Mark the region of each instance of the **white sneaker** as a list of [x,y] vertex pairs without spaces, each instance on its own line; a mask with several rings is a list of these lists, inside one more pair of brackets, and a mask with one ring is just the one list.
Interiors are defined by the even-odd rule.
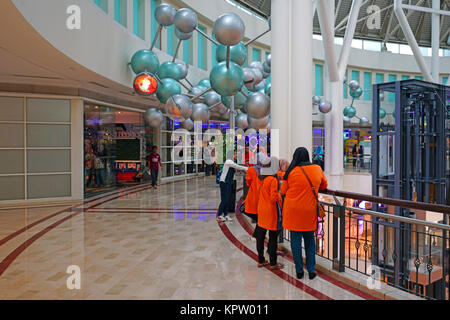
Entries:
[[221,222],[225,221],[225,218],[224,217],[220,215],[220,216],[217,217],[218,222],[219,221],[223,221]]
[[224,222],[225,220],[228,221],[233,221],[233,219],[231,217],[227,215],[228,216],[224,217]]

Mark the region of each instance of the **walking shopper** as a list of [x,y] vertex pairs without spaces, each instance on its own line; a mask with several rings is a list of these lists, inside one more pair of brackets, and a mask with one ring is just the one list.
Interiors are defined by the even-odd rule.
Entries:
[[152,149],[152,153],[148,156],[147,163],[147,167],[150,167],[151,173],[151,186],[156,189],[159,169],[159,167],[163,168],[160,155],[158,154],[158,150],[157,146],[153,146]]
[[[291,163],[284,177],[284,181],[281,185],[281,191],[285,196],[283,207],[283,227],[290,231],[291,247],[295,264],[298,279],[302,279],[304,275],[302,257],[302,238],[305,242],[306,262],[307,270],[309,274],[309,279],[313,279],[316,277],[315,268],[315,251],[316,253],[314,234],[317,229],[318,221],[317,202],[316,193],[327,188],[327,180],[320,166],[312,164],[310,161],[309,154],[306,148],[301,147],[296,149]],[[308,180],[309,179],[314,188],[314,193]]]
[[279,184],[276,175],[279,168],[279,161],[276,157],[272,157],[262,166],[260,175],[261,183],[258,204],[258,228],[256,236],[256,246],[258,254],[258,267],[262,267],[268,264],[264,256],[264,242],[267,231],[269,232],[268,252],[270,264],[269,269],[274,270],[282,269],[284,265],[277,262],[277,238],[279,225],[278,224],[281,205],[281,195],[279,191]]
[[241,166],[235,163],[236,157],[236,152],[234,152],[224,163],[220,177],[220,189],[221,201],[218,210],[217,215],[217,219],[221,221],[232,221],[233,219],[228,216],[228,208],[231,197],[232,188],[232,184],[234,179],[236,170],[247,171],[248,167]]

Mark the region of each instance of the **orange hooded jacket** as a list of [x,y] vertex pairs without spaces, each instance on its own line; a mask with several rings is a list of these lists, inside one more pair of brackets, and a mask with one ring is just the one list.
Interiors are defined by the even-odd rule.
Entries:
[[282,200],[281,195],[278,190],[278,180],[274,177],[270,176],[265,178],[262,182],[259,198],[258,205],[258,226],[267,230],[271,230],[276,231],[277,229],[277,219],[278,221],[276,203],[281,204]]
[[246,177],[246,182],[249,189],[247,193],[247,196],[244,202],[245,202],[245,212],[247,213],[254,214],[258,214],[258,203],[260,183],[261,183],[258,177],[256,170],[252,167],[251,167],[247,170]]
[[[281,191],[285,196],[283,207],[283,228],[292,231],[315,231],[317,228],[317,200],[306,177],[300,167],[295,167],[290,173],[287,180],[284,180],[281,186]],[[316,165],[302,166],[316,190],[323,190],[327,188],[327,180],[320,166]]]

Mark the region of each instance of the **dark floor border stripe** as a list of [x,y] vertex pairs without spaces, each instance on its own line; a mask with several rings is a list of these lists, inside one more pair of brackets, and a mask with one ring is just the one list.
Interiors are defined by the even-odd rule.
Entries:
[[[343,289],[364,299],[369,300],[381,300],[369,294],[355,288],[324,273],[316,270],[316,274],[321,278]],[[253,235],[253,230],[241,213],[236,213],[236,219],[243,228],[249,235]],[[289,253],[283,257],[293,263],[294,263],[293,257]],[[265,243],[267,247],[267,240]],[[306,267],[305,268],[306,271]]]
[[[310,295],[320,300],[333,300],[333,299],[322,293],[310,287],[281,270],[271,270],[266,267],[266,268],[279,277],[284,280]],[[247,247],[234,236],[226,225],[226,223],[218,221],[219,227],[227,238],[232,243],[239,249],[252,259],[258,263],[258,258],[256,254],[251,250]]]

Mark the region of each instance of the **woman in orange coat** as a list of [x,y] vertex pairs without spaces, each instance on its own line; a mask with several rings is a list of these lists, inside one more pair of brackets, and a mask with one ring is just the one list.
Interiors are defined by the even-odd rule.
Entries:
[[[284,177],[284,181],[281,185],[281,191],[285,196],[283,207],[283,227],[290,231],[291,247],[296,268],[297,278],[301,279],[304,275],[303,271],[302,252],[302,237],[305,241],[306,264],[310,279],[316,278],[315,267],[315,243],[314,234],[317,228],[318,217],[317,214],[317,204],[316,193],[327,188],[327,180],[320,166],[311,163],[307,149],[302,147],[296,149],[291,163]],[[308,179],[309,178],[314,188],[314,194]]]
[[262,180],[260,188],[258,203],[258,230],[256,236],[256,245],[258,253],[258,268],[268,264],[265,259],[264,254],[264,241],[268,229],[269,232],[269,237],[268,250],[271,270],[278,270],[284,267],[282,264],[277,263],[277,245],[278,223],[277,203],[281,205],[281,195],[279,192],[279,184],[276,175],[279,168],[279,163],[278,158],[272,157],[262,165],[260,179]]
[[[258,207],[259,191],[261,182],[258,177],[260,173],[261,167],[261,162],[264,162],[267,158],[264,153],[260,152],[257,156],[257,164],[254,166],[249,168],[246,173],[246,182],[248,189],[246,197],[244,201],[245,207],[245,214],[252,219],[252,222],[257,223],[258,217]],[[256,238],[258,226],[257,224],[253,233],[252,237]]]

